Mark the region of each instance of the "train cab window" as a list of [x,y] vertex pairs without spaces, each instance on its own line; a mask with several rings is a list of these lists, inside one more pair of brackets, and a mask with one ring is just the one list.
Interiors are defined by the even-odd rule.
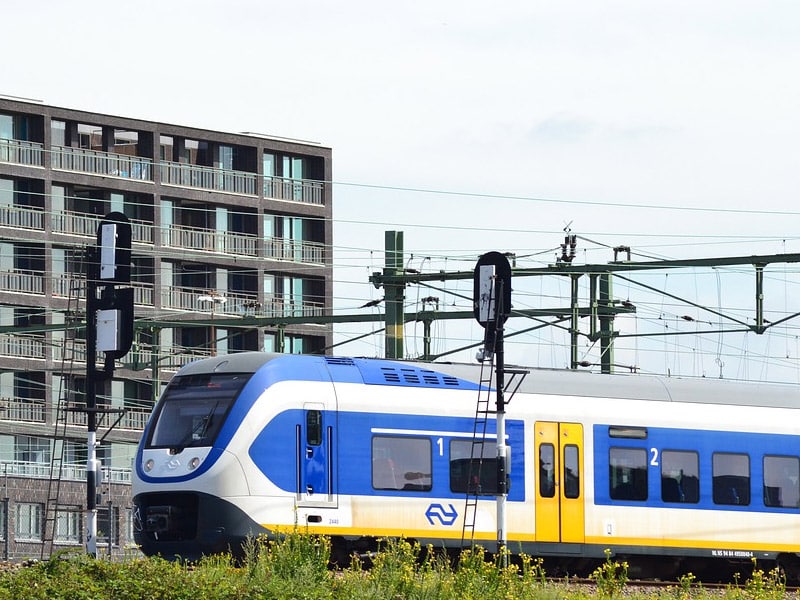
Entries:
[[763,479],[764,505],[770,507],[785,507],[796,508],[800,506],[800,458],[793,456],[785,456],[765,455],[763,459]]
[[664,503],[699,503],[699,458],[697,452],[687,451],[664,450],[661,455],[661,498]]
[[712,458],[713,498],[714,503],[720,505],[750,505],[750,477],[749,456],[745,454],[731,453],[713,453]]
[[495,495],[497,491],[496,445],[492,443],[483,443],[475,444],[470,440],[451,440],[450,447],[449,471],[450,475],[450,490],[455,493],[484,495]]
[[432,487],[432,446],[429,438],[405,437],[374,436],[372,440],[372,488],[379,490],[429,491]]
[[648,454],[644,448],[612,447],[609,451],[609,494],[611,499],[623,500],[646,501],[648,496],[647,467]]
[[549,443],[544,443],[539,445],[539,492],[541,497],[546,498],[553,498],[555,495],[555,452],[554,445]]
[[580,483],[579,460],[579,455],[578,446],[569,444],[564,447],[564,458],[563,462],[564,472],[563,480],[564,484],[564,497],[574,499],[580,497]]
[[147,444],[147,448],[169,448],[180,451],[187,447],[211,446],[223,424],[228,411],[244,385],[251,376],[240,374],[197,374],[173,378],[156,407]]

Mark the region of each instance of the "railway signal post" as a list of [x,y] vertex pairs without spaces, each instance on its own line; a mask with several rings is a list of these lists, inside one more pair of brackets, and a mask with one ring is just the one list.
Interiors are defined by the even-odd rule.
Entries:
[[[131,226],[126,216],[118,212],[112,212],[104,217],[97,231],[97,246],[87,248],[87,277],[86,298],[87,314],[86,337],[86,403],[85,410],[87,414],[87,478],[86,545],[88,554],[97,557],[97,492],[102,467],[97,459],[97,415],[101,410],[97,408],[97,384],[111,378],[115,360],[127,354],[133,341],[133,289],[129,286],[131,267]],[[97,369],[97,352],[105,352],[105,358],[102,370]]]
[[508,447],[505,442],[505,401],[504,397],[505,377],[503,339],[505,322],[510,314],[511,302],[511,268],[506,257],[498,252],[489,252],[480,257],[475,267],[473,293],[474,311],[477,321],[485,328],[484,353],[486,357],[494,356],[496,380],[496,450],[497,484],[497,552],[506,560],[505,550],[507,545],[506,516],[506,503],[508,492]]

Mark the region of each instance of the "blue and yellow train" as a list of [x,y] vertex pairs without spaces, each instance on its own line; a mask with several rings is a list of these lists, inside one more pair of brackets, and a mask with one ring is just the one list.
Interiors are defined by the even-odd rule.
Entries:
[[[204,359],[181,368],[154,409],[137,453],[133,480],[135,539],[145,553],[186,558],[226,551],[240,552],[247,538],[294,527],[330,536],[337,558],[372,549],[378,538],[402,536],[444,548],[462,547],[471,467],[476,406],[481,392],[481,365],[413,363],[373,359],[243,353]],[[657,563],[660,577],[704,565],[759,562],[779,564],[791,578],[799,578],[800,566],[800,387],[789,385],[747,384],[717,380],[530,370],[506,408],[509,486],[506,510],[508,548],[556,561],[570,573],[603,559],[606,549],[637,564]],[[491,547],[496,539],[496,500],[491,494],[478,497],[469,517],[470,537]],[[496,473],[494,441],[484,445],[481,472]],[[494,440],[494,421],[489,419],[486,439]],[[484,493],[496,484],[486,477]]]

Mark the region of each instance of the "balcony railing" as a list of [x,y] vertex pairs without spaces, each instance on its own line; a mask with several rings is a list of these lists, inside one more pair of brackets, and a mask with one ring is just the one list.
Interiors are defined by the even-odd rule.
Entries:
[[252,196],[256,195],[256,174],[247,172],[180,163],[162,161],[160,164],[161,184],[168,185],[204,189]]
[[[294,316],[321,316],[324,311],[324,303],[305,300],[297,301],[276,297],[270,297],[263,303],[259,302],[255,295],[245,295],[233,293],[223,293],[226,302],[219,304],[215,304],[214,316],[256,316],[271,317]],[[169,308],[210,314],[208,307],[202,305],[198,298],[203,295],[209,295],[207,290],[192,288],[171,287],[165,290],[162,295],[162,308]]]
[[14,269],[16,270],[0,271],[0,290],[4,291],[40,295],[44,294],[44,278],[41,273],[37,273]]
[[0,162],[12,163],[39,167],[43,166],[44,147],[41,143],[23,140],[9,139],[0,139]]
[[[63,273],[53,276],[53,296],[62,298],[77,297],[82,304],[85,299],[85,274]],[[129,286],[133,288],[134,300],[134,304],[142,306],[153,306],[154,290],[154,285],[151,283],[131,282]]]
[[[193,288],[170,287],[163,290],[162,295],[162,308],[168,308],[210,314],[209,308],[198,299],[209,294],[208,290]],[[224,293],[225,303],[214,303],[214,315],[235,316],[240,315],[245,305],[256,301],[256,297],[252,295],[245,295],[233,293]]]
[[[3,461],[0,465],[0,475],[12,477],[16,476],[23,477],[46,479],[50,478],[51,466],[50,462],[8,461]],[[63,464],[61,470],[61,480],[86,481],[86,464]],[[131,468],[109,468],[103,467],[103,475],[113,483],[131,483]]]
[[51,152],[52,168],[60,170],[74,171],[100,175],[147,181],[153,181],[153,160],[148,158],[72,147],[54,145]]
[[317,205],[324,205],[324,185],[321,181],[293,179],[272,176],[264,177],[264,184],[263,193],[265,197],[281,200],[287,200],[300,202]]
[[18,358],[35,359],[44,359],[46,356],[46,342],[44,338],[14,334],[5,334],[0,334],[0,355]]
[[44,228],[44,211],[40,209],[8,205],[0,206],[0,226],[18,229],[37,230],[42,231]]
[[[52,216],[52,228],[54,233],[84,237],[95,238],[102,218],[98,215],[68,211],[57,211]],[[132,241],[138,243],[152,244],[154,240],[152,224],[140,220],[130,219]]]
[[268,258],[297,262],[319,264],[324,264],[324,245],[320,243],[279,238],[272,238],[265,241],[265,251]]
[[245,233],[228,231],[220,232],[207,229],[176,225],[162,230],[162,245],[188,250],[256,257],[258,255],[257,236]]
[[45,400],[11,398],[0,398],[0,419],[15,421],[42,423],[46,423]]

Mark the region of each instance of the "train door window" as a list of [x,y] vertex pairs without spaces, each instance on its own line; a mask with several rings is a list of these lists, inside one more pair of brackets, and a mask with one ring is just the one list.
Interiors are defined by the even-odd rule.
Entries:
[[745,454],[729,453],[714,453],[712,457],[713,497],[714,503],[720,505],[750,505],[750,477],[749,456]]
[[609,494],[612,499],[619,500],[628,500],[643,501],[647,500],[647,463],[648,453],[644,448],[612,447],[609,451]]
[[455,493],[468,493],[480,495],[496,495],[497,489],[496,444],[492,443],[474,443],[470,440],[451,440],[450,447],[449,471],[450,475],[450,490]]
[[580,494],[579,450],[577,446],[572,444],[564,446],[564,459],[563,461],[564,475],[563,479],[564,483],[564,496],[571,499],[578,498]]
[[554,445],[549,443],[544,443],[539,445],[539,492],[541,497],[546,498],[551,498],[555,496],[555,452]]
[[763,459],[763,493],[765,506],[772,507],[788,507],[795,508],[800,506],[800,458],[792,456],[783,456],[765,455]]
[[686,451],[664,450],[661,455],[661,498],[664,503],[699,503],[699,458],[697,453],[692,451]]
[[432,445],[429,438],[376,436],[372,440],[372,485],[374,489],[384,490],[429,491],[432,486]]
[[318,410],[308,410],[306,416],[306,430],[307,444],[310,446],[319,446],[322,442],[322,412]]

